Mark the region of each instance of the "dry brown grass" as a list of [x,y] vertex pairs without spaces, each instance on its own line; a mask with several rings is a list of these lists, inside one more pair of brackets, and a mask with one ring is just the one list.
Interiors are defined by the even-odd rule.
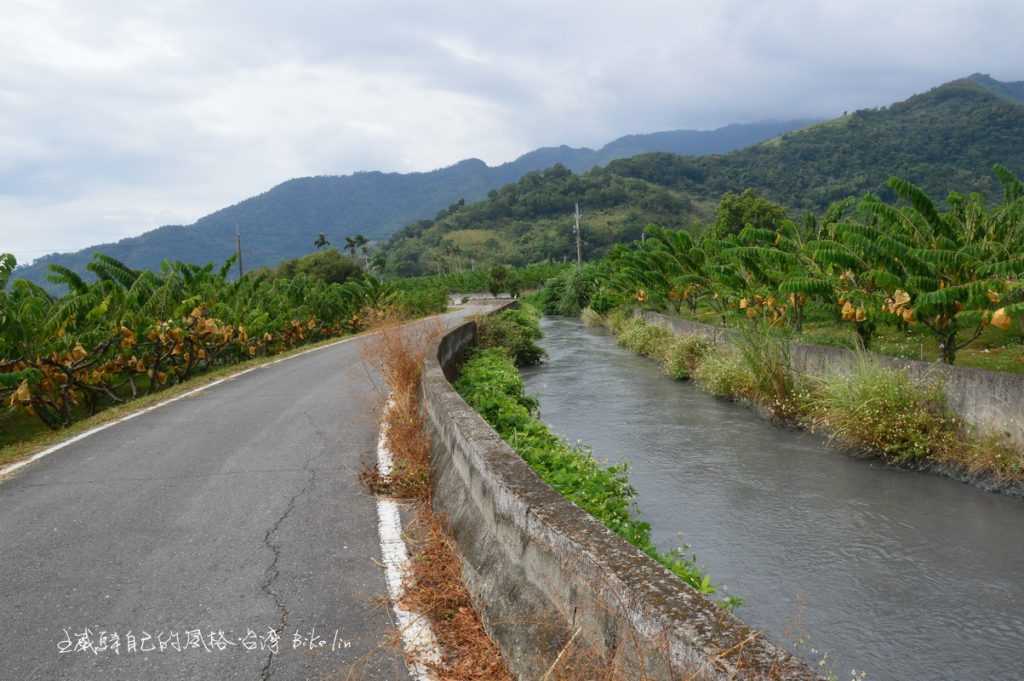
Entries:
[[374,492],[407,499],[428,499],[430,492],[429,464],[430,442],[423,426],[423,418],[419,406],[419,386],[427,351],[432,348],[444,329],[437,320],[404,326],[394,323],[382,326],[374,337],[362,347],[364,360],[379,370],[389,388],[390,396],[383,412],[381,427],[385,435],[385,443],[393,457],[393,469],[389,475],[382,475],[375,466],[367,466],[361,473],[361,479]]
[[383,326],[373,340],[364,346],[364,360],[379,370],[391,393],[382,417],[384,440],[393,457],[393,469],[389,475],[382,475],[374,465],[364,469],[360,477],[373,491],[395,497],[418,500],[416,527],[419,538],[412,546],[411,566],[404,585],[403,606],[429,619],[443,651],[442,663],[429,665],[439,681],[512,681],[499,651],[484,629],[461,578],[461,560],[451,539],[430,509],[430,441],[420,409],[419,390],[426,353],[434,346],[442,331],[440,323],[423,323],[404,327],[395,324]]
[[935,458],[941,462],[961,467],[968,475],[987,478],[996,483],[1020,483],[1024,478],[1024,450],[1011,442],[1003,435],[996,433],[979,433],[965,428],[966,434],[950,448],[938,454]]
[[403,606],[428,618],[443,650],[442,662],[430,666],[439,681],[511,681],[512,677],[506,669],[500,652],[485,630],[479,616],[472,606],[469,594],[461,578],[461,558],[451,538],[440,519],[434,515],[427,504],[419,505],[416,523],[418,539],[412,548],[413,555],[404,585]]

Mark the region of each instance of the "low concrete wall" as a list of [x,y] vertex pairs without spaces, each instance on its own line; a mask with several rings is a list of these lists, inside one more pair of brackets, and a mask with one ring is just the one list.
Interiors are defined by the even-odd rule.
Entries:
[[433,506],[446,519],[463,558],[463,578],[484,623],[518,680],[541,680],[564,649],[582,644],[608,661],[615,661],[628,671],[625,677],[657,681],[817,679],[814,671],[717,606],[549,487],[454,390],[449,382],[463,354],[475,341],[475,324],[470,322],[453,330],[441,340],[436,355],[428,357],[421,388],[422,403],[433,444]]
[[[880,363],[905,372],[913,379],[924,380],[938,378],[942,380],[950,407],[968,423],[987,433],[997,433],[1018,446],[1024,446],[1024,374],[1015,374],[895,358],[876,354],[872,354]],[[795,369],[800,372],[815,375],[849,371],[858,359],[856,353],[847,349],[806,344],[794,344],[791,357]],[[681,335],[700,335],[718,342],[724,341],[729,331],[721,327],[681,319],[650,311],[636,311],[646,322],[661,326]]]

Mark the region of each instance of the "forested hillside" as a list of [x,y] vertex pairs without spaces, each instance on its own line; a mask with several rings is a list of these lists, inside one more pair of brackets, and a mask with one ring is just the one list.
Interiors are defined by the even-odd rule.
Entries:
[[609,170],[619,175],[641,178],[706,199],[750,187],[791,208],[818,210],[841,198],[873,191],[887,198],[893,198],[884,184],[892,176],[904,177],[933,195],[944,196],[953,189],[965,193],[977,191],[995,199],[1001,191],[990,170],[995,163],[1002,163],[1018,174],[1024,170],[1024,106],[997,95],[971,79],[955,81],[882,109],[863,110],[727,155],[688,159],[659,153],[611,162]]
[[[585,213],[584,230],[588,254],[601,255],[612,241],[636,239],[646,221],[671,226],[708,214],[724,194],[741,192],[749,188],[795,212],[819,212],[838,200],[871,192],[889,201],[895,197],[885,182],[894,175],[905,178],[934,196],[944,197],[952,190],[998,198],[1002,192],[991,168],[1000,163],[1016,174],[1024,173],[1024,107],[1005,94],[1022,91],[1021,83],[999,83],[983,75],[947,84],[888,107],[858,111],[725,155],[687,157],[661,152],[612,161],[607,166],[573,178],[566,170],[529,176],[515,186],[504,188],[480,204],[467,206],[437,220],[418,223],[395,235],[388,247],[388,268],[395,273],[434,271],[466,260],[524,262],[546,257],[558,259],[575,255],[571,229],[572,204],[579,199]],[[596,186],[622,188],[609,194],[615,201],[595,201],[586,193]]]
[[646,223],[655,222],[668,226],[681,226],[710,212],[676,191],[639,179],[623,177],[599,168],[578,176],[561,164],[547,170],[530,173],[518,181],[491,192],[487,200],[473,204],[455,204],[433,220],[425,220],[412,224],[393,237],[386,247],[386,268],[390,273],[405,276],[430,272],[449,272],[494,262],[519,265],[547,259],[559,260],[575,258],[576,248],[572,230],[574,203],[578,200],[586,209],[586,229],[585,252],[589,255],[602,252],[613,243],[638,239]]
[[342,246],[345,237],[362,234],[371,239],[383,239],[414,220],[430,217],[459,199],[474,201],[485,197],[487,192],[519,179],[525,174],[561,163],[579,173],[619,157],[654,151],[693,154],[719,153],[747,146],[810,123],[800,120],[728,126],[714,131],[680,130],[623,137],[597,150],[564,146],[536,149],[511,162],[492,167],[477,159],[465,160],[453,166],[423,173],[362,172],[347,176],[322,176],[289,180],[261,194],[209,215],[188,226],[165,226],[113,244],[102,244],[74,253],[48,255],[17,271],[14,275],[50,287],[46,279],[49,264],[61,264],[90,279],[86,266],[99,251],[137,269],[158,269],[164,259],[200,264],[211,260],[222,261],[234,253],[236,226],[243,233],[243,261],[247,268],[273,265],[309,252],[313,240],[322,231],[330,242]]

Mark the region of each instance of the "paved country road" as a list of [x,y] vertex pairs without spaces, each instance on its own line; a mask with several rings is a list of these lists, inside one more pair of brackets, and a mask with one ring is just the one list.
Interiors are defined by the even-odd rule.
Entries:
[[[363,462],[374,461],[381,381],[371,376],[360,357],[361,337],[254,371],[85,438],[25,468],[0,486],[0,681],[214,681],[276,679],[291,681],[339,679],[396,681],[409,678],[398,651],[381,643],[392,627],[380,558],[375,500],[361,489],[356,476]],[[473,307],[444,316],[448,325],[486,308]],[[115,631],[120,649],[112,651]]]

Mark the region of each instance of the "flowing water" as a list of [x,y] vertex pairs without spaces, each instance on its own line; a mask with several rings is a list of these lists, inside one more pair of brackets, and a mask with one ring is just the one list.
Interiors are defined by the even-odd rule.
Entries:
[[628,460],[641,514],[652,524],[655,541],[662,550],[688,545],[715,582],[746,601],[736,614],[783,645],[829,654],[827,662],[841,681],[851,679],[851,669],[867,670],[867,678],[879,681],[979,681],[1024,679],[1024,500],[991,494],[938,476],[892,469],[831,450],[820,437],[771,425],[745,407],[714,398],[691,384],[666,378],[655,363],[618,347],[608,332],[586,328],[576,320],[549,317],[542,322],[547,363],[524,373],[528,390],[540,399],[541,418],[564,438],[589,444],[597,458],[615,463]]

